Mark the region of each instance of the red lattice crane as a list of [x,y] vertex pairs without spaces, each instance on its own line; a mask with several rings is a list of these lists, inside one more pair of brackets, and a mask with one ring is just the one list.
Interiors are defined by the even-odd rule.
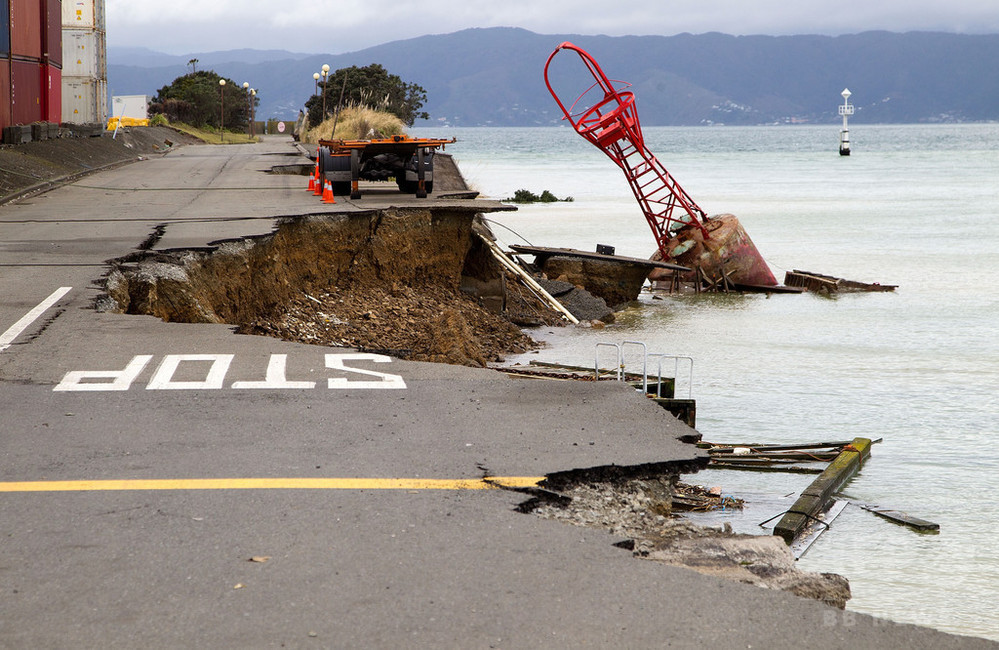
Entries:
[[[567,120],[580,135],[600,149],[623,170],[652,230],[663,260],[670,259],[666,246],[673,233],[688,225],[699,228],[705,241],[710,238],[704,223],[708,216],[683,189],[645,145],[635,103],[634,93],[626,90],[630,84],[608,78],[594,59],[587,52],[570,42],[564,42],[557,47],[548,58],[544,71],[545,83]],[[583,91],[568,108],[552,87],[549,77],[549,68],[555,56],[563,50],[570,50],[576,53],[594,78],[593,84]],[[593,104],[577,110],[577,105],[587,97],[593,97],[601,92],[604,96]]]

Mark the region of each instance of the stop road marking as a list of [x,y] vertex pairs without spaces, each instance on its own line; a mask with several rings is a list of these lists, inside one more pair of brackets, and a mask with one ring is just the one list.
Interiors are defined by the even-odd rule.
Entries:
[[[225,379],[235,354],[180,354],[164,356],[146,386],[146,390],[219,390],[225,388]],[[376,363],[391,363],[391,356],[367,353],[325,354],[325,368],[365,376],[364,380],[341,377],[327,377],[327,389],[407,389],[402,377],[398,375],[348,366],[347,362],[366,361]],[[153,359],[153,355],[136,355],[122,370],[81,370],[68,372],[53,390],[59,392],[82,391],[127,391]],[[236,381],[229,385],[231,389],[239,390],[254,389],[299,390],[316,388],[317,381],[289,381],[286,376],[287,354],[271,354],[263,380]],[[200,379],[174,379],[183,363],[210,363],[207,370]]]

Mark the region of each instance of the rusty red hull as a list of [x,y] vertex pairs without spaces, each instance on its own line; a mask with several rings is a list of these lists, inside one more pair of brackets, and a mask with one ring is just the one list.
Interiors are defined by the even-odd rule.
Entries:
[[699,229],[685,228],[670,240],[667,247],[670,254],[670,261],[700,270],[703,276],[713,281],[721,280],[723,276],[730,282],[739,284],[765,286],[776,286],[778,282],[736,216],[729,214],[711,216],[704,224],[709,233],[709,238],[705,239]]

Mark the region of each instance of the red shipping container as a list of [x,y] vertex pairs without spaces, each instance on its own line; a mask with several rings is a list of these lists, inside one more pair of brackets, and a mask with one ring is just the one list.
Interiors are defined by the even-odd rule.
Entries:
[[12,125],[11,102],[10,63],[8,58],[0,59],[0,128]]
[[11,52],[14,58],[27,58],[39,60],[42,54],[42,29],[44,10],[40,4],[40,0],[10,0],[11,28]]
[[43,61],[62,67],[62,16],[61,0],[45,0],[45,23],[43,32],[42,55]]
[[12,103],[11,118],[13,124],[30,124],[44,119],[42,112],[42,88],[43,66],[37,62],[23,62],[15,60],[11,62],[11,93]]
[[9,0],[0,0],[0,57],[7,59],[10,51],[10,15]]
[[62,83],[61,70],[54,65],[48,65],[44,67],[46,77],[43,87],[44,92],[42,118],[43,120],[57,124],[61,122],[62,103],[61,98]]

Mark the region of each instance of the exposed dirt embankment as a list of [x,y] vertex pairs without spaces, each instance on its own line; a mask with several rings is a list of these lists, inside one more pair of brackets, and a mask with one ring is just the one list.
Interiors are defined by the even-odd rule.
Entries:
[[[177,322],[231,323],[247,333],[259,333],[309,343],[383,350],[404,358],[482,366],[506,353],[528,350],[534,343],[508,319],[526,308],[538,309],[505,290],[504,277],[473,236],[474,208],[439,207],[396,209],[288,219],[270,236],[225,243],[215,252],[152,253],[118,264],[108,276],[107,292],[112,301],[102,303],[103,308],[135,314],[146,314]],[[492,312],[482,305],[492,302]]]

